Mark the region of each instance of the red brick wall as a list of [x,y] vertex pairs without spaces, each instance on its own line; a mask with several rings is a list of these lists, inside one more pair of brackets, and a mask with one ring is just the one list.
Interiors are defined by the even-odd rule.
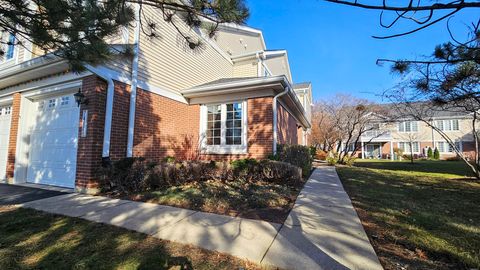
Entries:
[[11,116],[11,121],[9,139],[6,174],[7,179],[12,179],[14,176],[15,164],[15,160],[17,140],[17,136],[18,132],[20,111],[21,97],[21,93],[15,93],[13,96],[13,100]]
[[87,137],[81,137],[81,127],[79,127],[78,149],[77,156],[76,187],[81,188],[98,188],[99,172],[101,168],[104,129],[106,97],[106,92],[107,84],[102,80],[94,75],[83,78],[82,86],[82,92],[88,99],[88,104],[81,105],[80,110],[80,122],[81,120],[83,110],[88,110],[88,122]]
[[[301,143],[302,138],[301,137],[301,130],[297,129],[297,124],[295,119],[279,102],[277,109],[277,140],[279,144],[297,144]],[[297,135],[300,134],[300,136]]]
[[117,160],[126,157],[128,134],[128,128],[130,104],[130,85],[115,81],[114,94],[114,99],[112,119],[111,133],[110,150],[110,158],[113,160]]
[[138,88],[137,95],[134,146],[134,156],[138,156],[145,157],[149,159],[160,160],[167,156],[174,156],[178,159],[192,159],[197,157],[198,142],[200,115],[200,109],[199,105],[188,105]]

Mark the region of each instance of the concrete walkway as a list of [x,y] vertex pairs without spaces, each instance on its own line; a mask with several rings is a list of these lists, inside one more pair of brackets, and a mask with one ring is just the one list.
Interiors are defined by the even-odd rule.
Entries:
[[297,199],[295,205],[263,260],[261,264],[272,265],[287,269],[383,269],[352,205],[350,200],[339,179],[334,167],[321,166],[315,170]]
[[155,237],[227,253],[264,265],[272,265],[287,269],[382,269],[347,195],[343,189],[334,168],[330,167],[317,168],[300,194],[294,207],[284,225],[262,221],[225,216],[154,204],[144,203],[78,194],[67,194],[25,203],[21,206],[52,213],[81,218],[88,220],[126,228],[151,235]]

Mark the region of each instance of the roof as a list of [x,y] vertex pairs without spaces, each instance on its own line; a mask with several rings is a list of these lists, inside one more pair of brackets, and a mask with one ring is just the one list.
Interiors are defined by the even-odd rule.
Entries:
[[416,102],[411,104],[408,108],[405,103],[396,104],[392,103],[381,104],[380,106],[385,110],[393,117],[402,115],[402,112],[408,111],[409,113],[413,113],[417,112],[419,114],[435,118],[440,118],[463,117],[470,115],[463,110],[456,108],[449,108],[443,107],[439,105],[433,105],[429,102]]
[[223,78],[212,81],[199,85],[195,86],[189,89],[193,89],[206,86],[212,86],[231,83],[237,82],[248,81],[254,79],[258,79],[258,77],[235,77],[233,78]]
[[311,124],[306,115],[305,109],[291,86],[289,80],[283,75],[278,76],[260,77],[223,78],[180,91],[185,98],[191,99],[231,94],[235,94],[252,92],[263,90],[273,90],[268,95],[278,94],[285,90],[288,90],[280,97],[286,102],[285,105],[292,109],[293,114],[301,124],[303,126],[307,128],[311,127]]
[[295,89],[300,89],[309,88],[311,86],[311,82],[303,82],[301,83],[292,84],[294,85],[292,87]]

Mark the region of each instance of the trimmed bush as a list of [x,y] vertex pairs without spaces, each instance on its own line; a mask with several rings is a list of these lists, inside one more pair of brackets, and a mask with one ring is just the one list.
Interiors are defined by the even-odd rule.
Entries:
[[427,157],[428,159],[432,159],[434,158],[433,151],[431,147],[428,147],[427,153]]
[[312,162],[313,160],[310,153],[310,149],[306,146],[298,145],[278,145],[277,151],[278,159],[279,161],[286,162],[301,168],[302,170],[302,175],[305,177],[309,175],[312,168]]
[[439,148],[435,148],[433,155],[433,158],[436,160],[440,159],[440,153],[438,149]]
[[243,181],[252,182],[259,181],[268,182],[285,185],[298,185],[302,180],[302,170],[298,167],[285,162],[267,160],[259,161],[252,159],[242,159],[231,162],[195,161],[171,162],[171,160],[158,163],[149,162],[142,158],[126,158],[115,162],[109,167],[104,169],[102,178],[101,187],[102,192],[118,194],[129,194],[171,187],[189,183],[211,180],[232,181]]
[[327,164],[331,166],[333,166],[337,164],[338,160],[338,154],[336,153],[329,153],[327,157],[326,158]]

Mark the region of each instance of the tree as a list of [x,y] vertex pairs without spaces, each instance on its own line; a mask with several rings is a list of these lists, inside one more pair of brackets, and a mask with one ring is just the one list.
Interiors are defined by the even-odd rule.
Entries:
[[325,152],[329,152],[333,150],[336,144],[339,140],[341,135],[335,127],[334,122],[334,118],[331,112],[330,107],[328,101],[319,101],[314,104],[312,111],[312,129],[311,136],[312,144],[316,146],[319,149]]
[[[337,162],[343,164],[347,163],[350,158],[354,157],[360,148],[360,144],[363,137],[371,132],[376,133],[369,137],[367,144],[375,138],[382,135],[382,132],[376,132],[379,128],[371,123],[385,121],[379,117],[384,115],[382,108],[367,100],[356,98],[350,95],[337,94],[334,98],[327,101],[322,101],[319,103],[322,108],[322,118],[313,118],[313,125],[323,130],[323,136],[321,139],[327,138],[330,148],[328,151],[336,151],[338,154]],[[348,145],[353,145],[353,149],[349,149]],[[323,120],[328,118],[328,121]]]
[[[50,52],[57,56],[67,59],[74,70],[81,70],[84,63],[97,64],[108,60],[115,54],[121,53],[130,54],[130,49],[115,50],[108,43],[108,39],[117,36],[124,27],[139,23],[144,34],[152,38],[157,38],[159,30],[153,20],[144,13],[144,6],[153,7],[158,11],[157,15],[176,28],[178,32],[188,43],[192,49],[200,45],[200,41],[193,36],[180,29],[179,24],[185,24],[192,28],[203,28],[210,35],[214,34],[219,24],[229,22],[242,24],[249,14],[243,0],[192,0],[186,1],[164,0],[60,0],[0,0],[0,32],[4,33],[4,38],[0,40],[0,45],[25,47],[25,41],[30,42],[45,52]],[[135,19],[134,4],[138,4],[139,17]],[[0,56],[6,52],[0,48]]]

